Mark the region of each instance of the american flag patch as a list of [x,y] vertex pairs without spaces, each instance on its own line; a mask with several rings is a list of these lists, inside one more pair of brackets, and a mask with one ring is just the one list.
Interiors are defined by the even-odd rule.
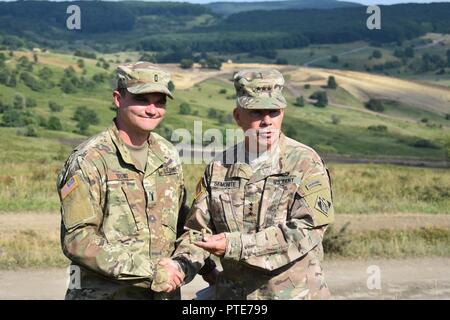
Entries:
[[72,176],[63,187],[61,190],[61,198],[64,199],[74,190],[79,186],[79,177],[76,175]]

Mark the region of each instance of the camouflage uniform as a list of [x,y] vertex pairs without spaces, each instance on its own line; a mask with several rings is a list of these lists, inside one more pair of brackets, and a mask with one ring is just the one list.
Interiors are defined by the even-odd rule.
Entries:
[[[58,177],[57,186],[61,202],[61,241],[64,254],[77,266],[81,268],[81,288],[68,288],[66,299],[149,299],[156,298],[154,293],[150,290],[154,267],[159,258],[171,256],[175,248],[177,222],[179,211],[184,208],[185,192],[181,163],[176,150],[172,144],[154,132],[150,134],[148,139],[149,151],[145,169],[139,166],[120,137],[114,121],[109,128],[75,148]],[[142,73],[139,79],[145,83],[138,83],[142,90],[134,93],[161,92],[168,94],[166,72],[140,64],[141,70],[148,68],[151,80],[146,80]],[[119,81],[127,87],[126,81],[136,75],[129,66],[119,67]],[[179,291],[175,291],[170,297],[179,299]],[[137,87],[128,86],[130,92]],[[148,83],[152,80],[163,83]]]
[[[215,235],[224,232],[227,240],[226,252],[221,259],[223,269],[216,286],[216,299],[327,299],[330,295],[321,267],[323,257],[322,238],[327,227],[334,219],[334,209],[332,203],[331,186],[328,171],[321,159],[314,150],[281,134],[277,149],[255,172],[249,164],[237,160],[235,156],[240,144],[226,151],[208,165],[202,178],[197,187],[197,193],[186,226],[194,230],[210,229]],[[284,82],[280,73],[276,71],[245,70],[234,76],[239,106],[251,109],[265,109],[284,108],[287,104],[280,94]],[[209,253],[193,244],[192,236],[185,232],[173,258],[181,264],[186,274],[186,282],[191,280]]]

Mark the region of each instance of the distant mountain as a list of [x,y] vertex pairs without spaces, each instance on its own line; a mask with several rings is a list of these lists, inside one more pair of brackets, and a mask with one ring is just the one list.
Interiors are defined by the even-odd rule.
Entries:
[[287,1],[275,1],[253,2],[217,2],[206,4],[205,6],[211,9],[212,12],[223,15],[229,15],[242,12],[257,10],[270,10],[293,9],[329,9],[361,6],[361,4],[350,2],[344,2],[333,0],[291,0]]

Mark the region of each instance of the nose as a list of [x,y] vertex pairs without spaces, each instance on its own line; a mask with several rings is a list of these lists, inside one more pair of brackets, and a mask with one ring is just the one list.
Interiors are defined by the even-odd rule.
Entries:
[[270,113],[266,113],[266,115],[265,113],[262,119],[262,125],[265,126],[270,126],[272,123],[272,119],[269,114]]
[[155,103],[152,102],[148,104],[145,110],[146,113],[152,115],[156,114],[156,108]]

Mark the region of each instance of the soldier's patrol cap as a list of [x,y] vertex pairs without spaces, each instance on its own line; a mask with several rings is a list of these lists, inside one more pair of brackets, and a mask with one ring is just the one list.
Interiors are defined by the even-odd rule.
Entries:
[[285,82],[283,76],[278,70],[272,69],[245,69],[236,73],[233,78],[234,84],[236,91],[237,105],[245,109],[281,109],[286,108],[287,102],[282,94],[282,90]]
[[140,62],[125,64],[117,66],[117,88],[126,88],[130,93],[135,94],[160,93],[166,94],[168,96],[173,99],[173,95],[168,88],[169,83],[171,79],[170,73],[161,69],[161,68],[154,64],[147,62]]

